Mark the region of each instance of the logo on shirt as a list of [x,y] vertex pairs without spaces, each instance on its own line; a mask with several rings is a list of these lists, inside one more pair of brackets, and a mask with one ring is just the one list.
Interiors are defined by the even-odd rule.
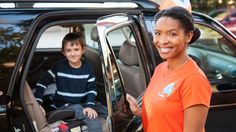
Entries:
[[163,97],[168,97],[172,92],[174,88],[175,83],[171,83],[169,84],[163,88],[162,92],[157,94],[160,96]]

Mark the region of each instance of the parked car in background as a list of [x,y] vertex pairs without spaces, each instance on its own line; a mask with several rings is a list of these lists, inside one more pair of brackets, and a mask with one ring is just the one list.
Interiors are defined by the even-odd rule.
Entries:
[[[106,0],[101,1],[95,0],[86,1],[82,0],[72,0],[68,1],[56,0],[27,1],[18,0],[0,3],[0,33],[1,41],[0,56],[0,120],[2,131],[43,131],[43,129],[51,129],[53,122],[51,122],[41,113],[32,93],[36,83],[43,74],[57,61],[63,58],[61,51],[61,41],[65,34],[72,32],[83,32],[87,43],[84,59],[88,59],[93,66],[96,78],[96,83],[98,90],[97,101],[101,103],[107,107],[108,116],[102,119],[103,124],[103,128],[109,131],[142,131],[141,118],[133,116],[129,110],[129,106],[124,97],[125,93],[129,93],[138,99],[140,106],[143,92],[148,84],[156,66],[163,61],[158,54],[152,43],[152,36],[154,28],[154,16],[158,10],[159,6],[155,3],[150,1],[132,0],[119,0],[118,2]],[[199,40],[189,47],[189,54],[204,71],[211,83],[213,92],[210,111],[207,120],[206,129],[213,132],[224,131],[235,131],[234,121],[236,114],[236,79],[235,75],[236,69],[236,40],[234,35],[218,22],[210,17],[201,13],[193,12],[194,19],[202,34]],[[51,84],[46,90],[44,97],[45,104],[43,106],[49,111],[47,108],[50,104],[50,97],[56,89],[55,85]]]
[[223,8],[222,9],[218,9],[208,14],[211,16],[215,19],[219,21],[221,23],[228,29],[233,33],[236,34],[236,8],[231,9]]
[[222,24],[232,32],[235,34],[236,34],[236,7],[235,9],[229,10],[229,12],[227,16],[219,22],[223,23]]

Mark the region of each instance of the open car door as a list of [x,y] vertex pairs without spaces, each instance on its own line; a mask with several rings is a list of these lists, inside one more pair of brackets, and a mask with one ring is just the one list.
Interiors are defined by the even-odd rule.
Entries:
[[140,27],[136,22],[134,17],[130,15],[124,14],[113,14],[106,16],[102,17],[97,20],[97,28],[99,36],[100,44],[100,52],[103,70],[104,77],[108,111],[108,117],[112,123],[112,129],[116,131],[135,131],[140,128],[141,122],[140,117],[134,118],[132,114],[129,109],[129,105],[125,98],[126,93],[130,94],[137,99],[141,106],[141,98],[144,91],[146,87],[150,77],[150,73],[146,66],[147,62],[147,56],[143,52],[143,40],[141,36]]

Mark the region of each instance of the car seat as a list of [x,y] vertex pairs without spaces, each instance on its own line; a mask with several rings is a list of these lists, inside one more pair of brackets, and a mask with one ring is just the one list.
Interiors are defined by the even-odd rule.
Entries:
[[[25,82],[24,87],[24,101],[26,105],[26,112],[29,113],[30,118],[34,127],[37,132],[48,132],[57,131],[59,128],[60,124],[64,122],[64,120],[69,121],[73,121],[75,114],[73,110],[69,109],[57,110],[53,111],[46,117],[43,113],[39,105],[34,96],[30,87],[27,82]],[[80,130],[81,130],[86,127],[82,121],[78,121],[78,120],[71,123],[72,128],[78,128],[79,126]],[[103,131],[108,132],[110,131],[108,124],[106,120],[102,118],[99,118],[103,128]]]
[[140,96],[146,88],[145,83],[142,77],[140,65],[139,60],[139,56],[136,45],[126,40],[121,46],[119,52],[119,60],[118,64],[121,72],[122,78],[123,78],[126,92],[127,92],[136,98]]

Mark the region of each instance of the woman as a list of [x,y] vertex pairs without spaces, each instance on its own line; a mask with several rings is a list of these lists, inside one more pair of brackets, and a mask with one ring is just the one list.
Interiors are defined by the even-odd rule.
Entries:
[[192,43],[198,39],[200,35],[200,31],[196,28],[194,28],[194,23],[191,14],[185,9],[181,7],[172,7],[158,12],[155,16],[155,33],[153,41],[161,57],[166,61],[157,66],[142,100],[142,109],[138,107],[136,100],[131,96],[128,93],[126,97],[130,104],[130,108],[134,115],[142,116],[143,127],[145,131],[152,132],[205,132],[204,127],[209,107],[211,95],[211,87],[209,82],[204,74],[194,61],[188,56],[187,51],[188,44]]

